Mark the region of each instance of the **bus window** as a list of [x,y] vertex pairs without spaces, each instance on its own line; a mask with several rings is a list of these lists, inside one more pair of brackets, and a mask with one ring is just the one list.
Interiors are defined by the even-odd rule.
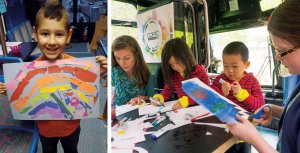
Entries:
[[[233,41],[239,41],[244,42],[249,49],[249,60],[251,64],[247,71],[253,73],[259,81],[261,85],[272,85],[272,71],[274,67],[274,62],[272,57],[273,55],[271,50],[268,45],[270,43],[268,39],[269,36],[265,25],[264,27],[260,27],[241,30],[227,32],[215,34],[210,35],[211,44],[214,51],[214,56],[218,59],[222,59],[222,52],[225,46],[229,43]],[[219,66],[217,71],[220,73],[223,71],[223,66]]]
[[133,37],[137,40],[139,41],[138,32],[136,21],[136,18],[137,10],[134,6],[127,3],[120,2],[116,1],[112,1],[111,10],[113,10],[111,14],[112,23],[111,34],[111,40],[113,40],[117,37],[125,34]]

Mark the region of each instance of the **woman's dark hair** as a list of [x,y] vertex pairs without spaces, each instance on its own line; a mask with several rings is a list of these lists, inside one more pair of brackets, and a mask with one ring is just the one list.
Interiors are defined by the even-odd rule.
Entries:
[[161,60],[162,64],[163,76],[166,84],[172,86],[172,83],[170,79],[175,73],[175,71],[174,71],[169,63],[170,58],[173,56],[176,60],[180,62],[186,66],[185,75],[185,79],[189,77],[192,72],[196,67],[196,63],[195,59],[192,54],[190,49],[184,40],[183,40],[179,38],[175,38],[166,42],[162,50],[162,55]]
[[137,41],[132,37],[127,35],[117,37],[113,42],[112,47],[112,67],[119,66],[119,65],[116,60],[114,54],[114,52],[116,52],[123,49],[129,49],[132,53],[136,62],[133,69],[133,75],[138,77],[138,86],[141,88],[145,86],[146,86],[150,76],[150,72],[145,61],[140,47]]
[[272,14],[268,24],[268,29],[269,33],[283,39],[287,41],[296,47],[300,47],[300,1],[298,0],[286,0],[275,9]]

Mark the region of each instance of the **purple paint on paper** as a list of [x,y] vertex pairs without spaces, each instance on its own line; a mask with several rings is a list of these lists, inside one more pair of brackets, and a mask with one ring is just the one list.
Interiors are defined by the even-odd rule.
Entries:
[[42,103],[36,107],[31,111],[27,114],[33,116],[32,118],[36,118],[41,115],[44,114],[49,114],[51,117],[56,118],[67,118],[67,116],[65,116],[65,112],[61,109],[59,105],[51,101],[47,101],[47,102]]
[[76,108],[74,109],[78,110],[82,110],[83,108],[83,107],[79,105],[74,107]]
[[82,101],[80,101],[80,103],[85,109],[87,112],[86,107]]
[[89,114],[85,111],[83,115],[83,117],[87,117],[88,115]]
[[34,115],[32,117],[33,119],[39,117],[40,115],[49,114],[47,115],[51,116],[51,118],[67,118],[67,117],[66,115],[61,113],[59,110],[49,107],[44,107],[46,108],[42,109]]

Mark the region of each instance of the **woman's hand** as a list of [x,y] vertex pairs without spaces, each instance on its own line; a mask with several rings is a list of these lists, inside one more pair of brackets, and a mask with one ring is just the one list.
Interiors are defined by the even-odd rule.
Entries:
[[262,117],[258,119],[253,118],[253,123],[257,125],[259,124],[266,125],[270,124],[272,120],[272,110],[270,105],[269,107],[265,105],[255,111],[255,113],[259,112],[262,109],[264,109],[264,113],[260,116]]
[[138,96],[136,97],[131,99],[127,104],[129,104],[133,106],[136,105],[141,105],[146,103],[145,100],[146,99],[145,96]]
[[246,119],[245,119],[241,116],[237,114],[236,117],[237,118],[239,122],[233,123],[229,123],[227,124],[230,131],[233,135],[239,139],[241,139],[247,142],[252,143],[254,140],[255,142],[256,137],[259,138],[260,136],[259,132],[256,129],[251,122],[250,122]]
[[237,114],[236,117],[237,118],[239,122],[227,124],[230,131],[236,138],[241,139],[251,144],[258,152],[265,153],[276,153],[278,152],[267,143],[263,138],[253,125],[253,124],[248,121],[248,120]]

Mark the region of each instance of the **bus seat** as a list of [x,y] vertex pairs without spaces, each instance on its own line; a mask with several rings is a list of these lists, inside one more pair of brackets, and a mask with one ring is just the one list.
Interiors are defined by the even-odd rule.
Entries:
[[[31,139],[31,143],[27,143],[30,141],[15,141],[7,143],[3,142],[2,146],[3,148],[3,144],[6,145],[13,145],[4,147],[10,149],[10,150],[6,150],[8,151],[15,152],[11,150],[11,149],[17,149],[17,147],[24,147],[29,146],[28,148],[28,152],[31,153],[35,153],[37,150],[37,146],[39,139],[39,135],[37,127],[35,121],[31,121],[15,120],[13,119],[12,114],[10,110],[10,105],[7,96],[0,94],[0,110],[2,115],[0,119],[0,135],[4,135],[9,138],[5,141],[10,141],[9,136],[12,136],[13,138],[18,137],[20,139],[29,140],[28,135],[24,134],[28,132],[32,134]],[[1,62],[22,62],[22,59],[21,59],[17,57],[5,57],[1,56],[0,59]],[[0,77],[0,81],[4,83],[4,78],[2,74]],[[8,131],[15,131],[15,130],[20,132],[12,132],[14,133],[10,135],[6,133],[12,133]],[[22,143],[23,144],[18,144],[18,143]],[[16,136],[16,134],[20,135]]]

